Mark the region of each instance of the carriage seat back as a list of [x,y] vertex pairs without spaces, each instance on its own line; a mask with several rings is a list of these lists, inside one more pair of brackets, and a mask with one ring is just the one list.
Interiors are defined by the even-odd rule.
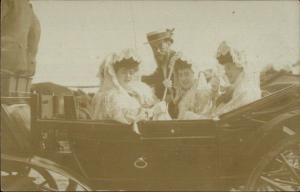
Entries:
[[84,111],[80,109],[79,104],[79,103],[76,99],[76,97],[72,95],[68,96],[60,96],[44,95],[40,95],[40,105],[41,111],[40,115],[41,119],[64,119],[68,120],[85,119],[90,119],[87,117],[88,118],[83,118],[84,114],[83,115]]

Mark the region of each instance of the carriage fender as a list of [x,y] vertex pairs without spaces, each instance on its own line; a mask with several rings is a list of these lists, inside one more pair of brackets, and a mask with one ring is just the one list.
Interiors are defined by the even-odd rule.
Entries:
[[273,147],[284,139],[287,139],[293,137],[299,137],[300,133],[300,110],[295,110],[277,116],[263,125],[261,130],[259,130],[257,134],[260,134],[255,138],[259,138],[255,144],[249,152],[251,153],[248,153],[253,155],[253,154],[261,156]]
[[18,162],[21,163],[28,164],[32,166],[45,169],[49,171],[52,171],[73,180],[74,181],[78,183],[86,189],[88,190],[92,190],[91,189],[87,183],[86,179],[83,178],[77,174],[70,170],[68,170],[64,167],[59,165],[56,163],[52,161],[38,156],[26,157],[18,157],[10,155],[5,154],[1,154],[1,159],[5,160]]
[[277,132],[278,134],[278,131],[287,135],[288,135],[292,136],[296,134],[300,134],[300,110],[293,110],[295,111],[290,111],[288,112],[277,116],[270,121],[263,125],[263,139],[269,136],[270,135],[272,135]]

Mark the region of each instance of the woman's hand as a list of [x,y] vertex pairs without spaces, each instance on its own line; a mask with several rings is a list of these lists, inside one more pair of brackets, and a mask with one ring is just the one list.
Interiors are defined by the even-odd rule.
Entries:
[[156,114],[162,113],[167,111],[167,105],[165,101],[161,101],[161,102],[156,103],[152,108],[153,113]]
[[153,120],[171,120],[171,118],[168,112],[168,110],[167,105],[165,101],[162,101],[156,104],[152,107],[153,115]]
[[142,108],[141,107],[137,114],[136,111],[129,111],[127,110],[123,112],[125,120],[128,124],[130,124],[134,122],[138,122],[143,120],[147,120],[148,118],[148,116],[146,112],[146,109]]
[[139,113],[137,117],[137,121],[147,120],[151,117],[150,114],[149,110],[145,108],[141,108]]
[[232,86],[230,86],[226,88],[224,92],[224,94],[220,95],[217,99],[216,104],[217,106],[222,103],[226,103],[230,101],[232,98],[233,93],[234,89]]

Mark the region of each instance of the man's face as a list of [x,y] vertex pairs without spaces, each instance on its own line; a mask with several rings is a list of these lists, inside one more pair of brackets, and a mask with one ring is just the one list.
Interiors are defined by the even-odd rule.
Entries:
[[137,79],[137,75],[138,69],[137,67],[133,68],[130,68],[122,67],[118,69],[116,73],[117,78],[120,84],[123,88],[127,88],[129,84]]
[[224,65],[225,73],[227,77],[230,82],[230,83],[234,83],[239,75],[241,73],[242,69],[238,67],[233,63],[231,62],[226,62],[228,63],[224,63]]
[[193,86],[194,80],[194,73],[191,68],[186,68],[184,69],[180,69],[177,71],[179,84],[181,88],[185,89],[189,89]]
[[155,42],[151,45],[153,49],[155,54],[158,56],[163,56],[167,54],[170,50],[170,49],[172,42],[170,40],[166,39],[164,40],[160,40],[162,41]]

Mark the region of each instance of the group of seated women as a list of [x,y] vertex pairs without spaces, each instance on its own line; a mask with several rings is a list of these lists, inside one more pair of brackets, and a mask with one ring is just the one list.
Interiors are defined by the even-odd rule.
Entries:
[[261,94],[259,82],[259,75],[251,71],[243,55],[228,46],[226,42],[222,42],[219,46],[216,58],[220,64],[224,68],[227,84],[223,83],[224,78],[213,72],[204,71],[196,74],[192,63],[183,58],[178,58],[175,63],[173,73],[174,78],[173,86],[171,90],[171,102],[160,101],[155,95],[152,88],[141,81],[139,67],[141,63],[141,59],[133,49],[127,49],[117,53],[113,53],[106,57],[102,63],[98,75],[101,81],[100,89],[93,98],[92,105],[92,118],[98,120],[114,120],[122,123],[129,124],[143,120],[172,120],[169,114],[170,109],[179,111],[174,119],[186,120],[187,119],[205,119],[217,117],[222,114],[254,101],[260,98]]

